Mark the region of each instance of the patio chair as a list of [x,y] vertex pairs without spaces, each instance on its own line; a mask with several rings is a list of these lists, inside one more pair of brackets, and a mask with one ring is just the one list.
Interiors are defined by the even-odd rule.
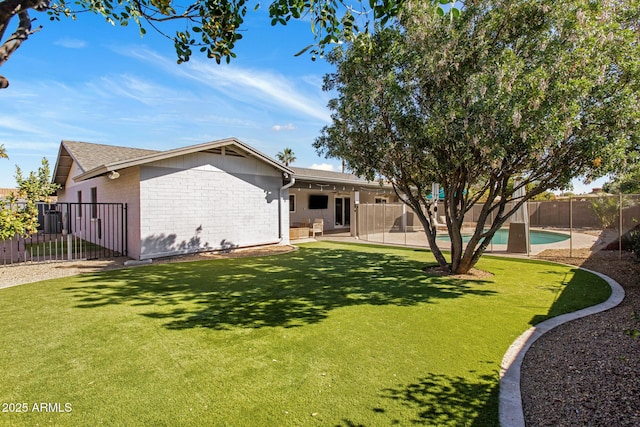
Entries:
[[321,219],[316,218],[313,222],[311,230],[312,235],[315,239],[317,233],[320,233],[322,237],[323,235],[324,223],[323,219]]

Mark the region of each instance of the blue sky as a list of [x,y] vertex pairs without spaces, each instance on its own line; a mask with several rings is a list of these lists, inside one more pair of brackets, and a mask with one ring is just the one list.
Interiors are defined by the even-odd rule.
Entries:
[[[43,24],[43,29],[30,37],[0,69],[0,73],[10,80],[10,88],[0,91],[0,144],[4,144],[10,159],[0,159],[0,187],[15,187],[15,164],[26,173],[37,169],[43,156],[48,159],[53,170],[60,142],[64,139],[163,150],[235,136],[271,157],[289,146],[297,158],[293,166],[340,170],[340,162],[319,157],[312,146],[322,127],[330,123],[330,112],[327,107],[331,94],[322,91],[322,77],[332,69],[323,60],[311,61],[309,54],[294,58],[295,53],[314,41],[309,24],[298,21],[272,28],[265,9],[255,12],[249,10],[243,37],[236,45],[237,59],[219,65],[196,52],[189,62],[178,65],[172,42],[149,29],[142,39],[135,25],[127,27],[113,26],[97,15],[83,14],[76,20],[49,21],[47,15],[35,13],[35,26]],[[574,191],[579,194],[601,185],[601,180],[587,185],[575,182]]]
[[272,27],[265,11],[249,12],[243,39],[237,43],[237,58],[220,65],[196,51],[189,62],[178,65],[172,42],[149,29],[141,39],[136,26],[123,27],[113,26],[97,15],[82,14],[74,21],[50,22],[45,14],[37,14],[38,21],[44,28],[30,37],[0,69],[0,73],[9,79],[10,87],[0,92],[0,144],[4,144],[10,160],[0,160],[0,187],[14,187],[15,164],[25,172],[37,169],[43,156],[54,166],[60,142],[64,139],[163,150],[235,136],[271,157],[288,146],[297,156],[294,166],[332,168],[339,171],[339,162],[318,157],[312,145],[321,128],[330,123],[330,112],[326,106],[331,95],[322,91],[322,77],[332,69],[322,60],[311,61],[310,56],[293,57],[295,53],[314,41],[308,22],[293,22],[286,26]]

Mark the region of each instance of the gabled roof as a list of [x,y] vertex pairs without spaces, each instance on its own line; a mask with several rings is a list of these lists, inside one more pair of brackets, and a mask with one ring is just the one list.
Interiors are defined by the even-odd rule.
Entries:
[[64,186],[74,161],[83,173],[89,171],[99,166],[122,160],[131,159],[150,154],[159,152],[155,150],[142,149],[107,145],[84,142],[62,140],[53,174],[53,182]]
[[151,150],[112,146],[82,142],[62,141],[54,173],[53,181],[63,186],[68,176],[73,160],[79,166],[83,173],[72,178],[76,181],[81,181],[119,170],[170,158],[200,152],[206,152],[220,154],[224,151],[228,155],[255,157],[262,161],[287,174],[292,175],[293,171],[270,157],[258,151],[235,138],[230,138],[164,151]]
[[353,174],[305,168],[291,167],[294,172],[294,176],[298,184],[305,183],[338,184],[343,185],[373,188],[388,188],[392,187],[388,183],[384,183],[381,185],[379,181],[369,181]]

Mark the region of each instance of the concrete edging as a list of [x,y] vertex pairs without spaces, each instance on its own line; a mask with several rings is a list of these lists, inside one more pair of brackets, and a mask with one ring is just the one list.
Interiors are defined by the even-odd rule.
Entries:
[[499,399],[499,419],[501,427],[524,427],[525,425],[520,387],[521,367],[526,353],[533,343],[541,336],[552,329],[567,322],[611,309],[620,304],[624,298],[625,292],[621,285],[609,277],[601,273],[579,267],[580,269],[594,274],[602,278],[608,283],[612,290],[610,297],[603,303],[549,319],[527,330],[515,340],[504,355],[501,365]]

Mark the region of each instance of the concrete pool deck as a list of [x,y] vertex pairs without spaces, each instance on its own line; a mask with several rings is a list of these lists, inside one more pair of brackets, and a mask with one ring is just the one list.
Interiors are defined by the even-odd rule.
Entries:
[[[563,234],[569,237],[565,240],[553,243],[531,245],[530,253],[507,253],[507,244],[490,244],[485,253],[494,254],[507,254],[517,256],[528,256],[536,255],[548,249],[591,249],[598,245],[599,241],[597,236],[585,233],[532,228],[531,231],[551,232],[557,234]],[[374,243],[429,248],[425,233],[421,230],[415,231],[397,232],[373,233],[362,235],[358,238],[352,237],[348,232],[342,233],[341,232],[329,233],[322,237],[316,238],[319,240],[333,240],[350,241],[366,243]],[[450,250],[450,242],[446,240],[438,241],[439,247],[443,250]],[[446,234],[446,230],[439,233]]]

